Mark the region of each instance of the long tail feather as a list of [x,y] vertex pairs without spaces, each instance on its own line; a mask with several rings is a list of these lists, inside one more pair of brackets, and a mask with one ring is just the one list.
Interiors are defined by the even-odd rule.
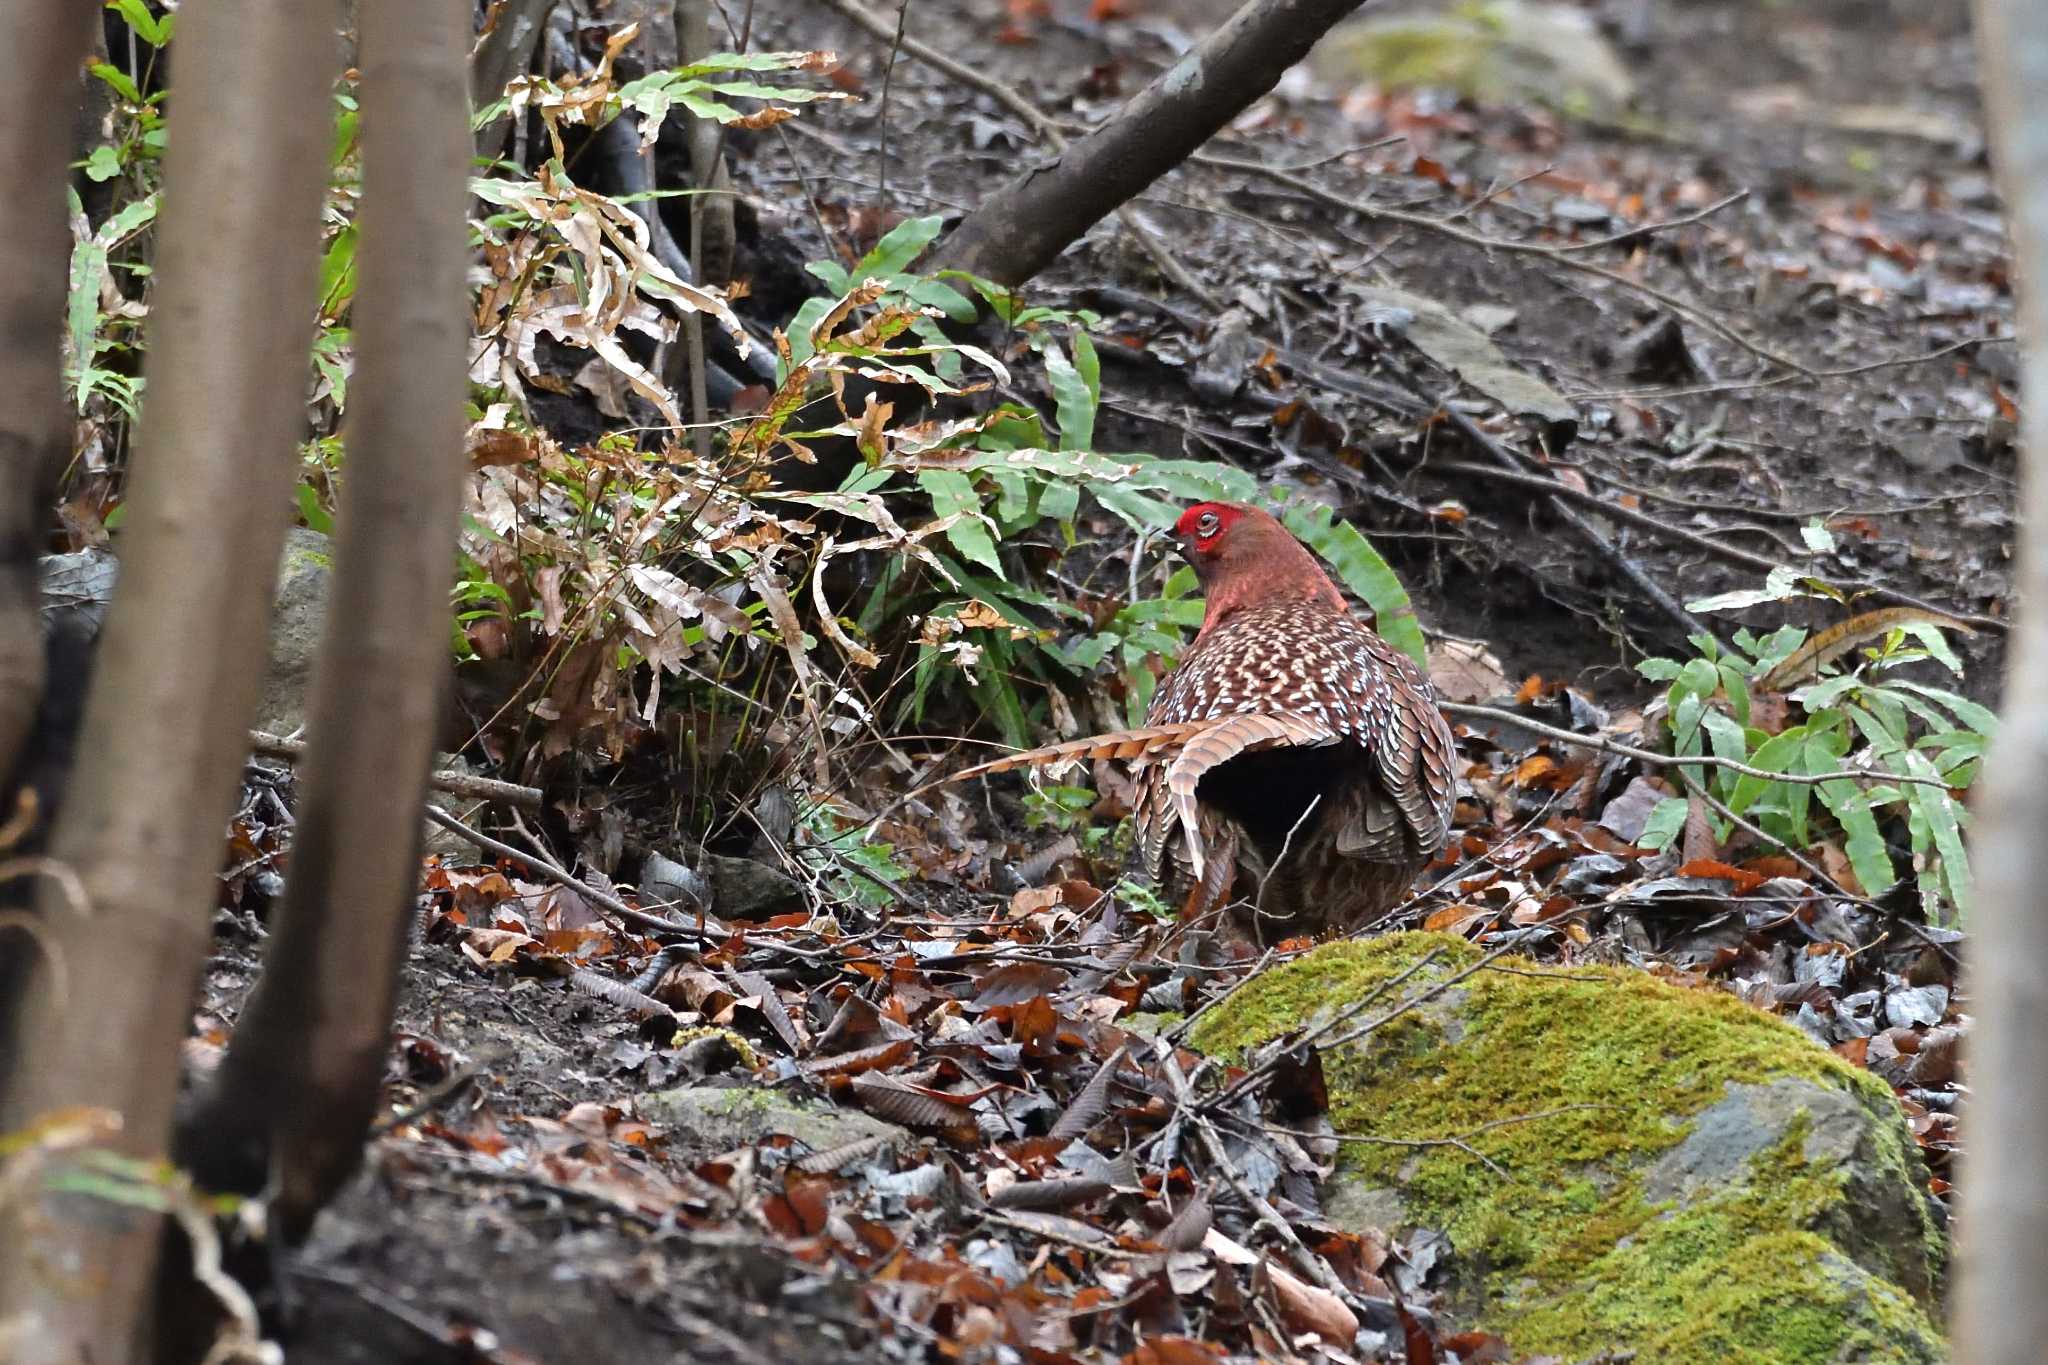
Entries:
[[1172,756],[1183,742],[1218,723],[1212,720],[1153,726],[1108,733],[1016,753],[954,772],[918,787],[912,796],[937,788],[970,779],[1028,767],[1045,767],[1066,762],[1108,759],[1125,761]]

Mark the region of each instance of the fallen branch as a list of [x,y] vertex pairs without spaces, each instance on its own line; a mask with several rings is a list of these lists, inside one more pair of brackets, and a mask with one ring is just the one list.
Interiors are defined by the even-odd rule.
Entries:
[[1886,772],[1878,773],[1845,769],[1830,773],[1813,775],[1776,772],[1711,755],[1677,756],[1662,754],[1597,735],[1580,734],[1538,722],[1503,709],[1482,705],[1446,702],[1441,705],[1447,715],[1510,725],[1553,741],[1600,752],[1628,757],[1655,766],[1685,769],[1695,767],[1718,768],[1775,782],[1815,785],[1840,779],[1892,783],[1908,783],[1946,788],[1948,784],[1938,779]]
[[[469,799],[500,801],[524,808],[538,810],[543,804],[543,794],[539,789],[455,771],[437,771],[429,775],[428,783],[431,788]],[[253,753],[295,764],[303,760],[306,749],[304,742],[252,729],[248,736],[250,748]]]
[[693,926],[664,919],[627,905],[617,897],[585,882],[541,855],[518,848],[480,833],[438,807],[428,805],[424,812],[430,821],[474,844],[485,851],[523,864],[543,879],[573,890],[623,924],[654,933],[695,935],[700,932]]
[[[931,268],[959,268],[1004,285],[1019,285],[1037,274],[1092,226],[1179,164],[1277,82],[1330,27],[1359,7],[1361,0],[1252,0],[1150,83],[1100,127],[990,196],[939,245]],[[1042,133],[1057,130],[1041,115],[1021,113]],[[852,0],[826,0],[836,8]]]
[[[1590,491],[1576,488],[1543,474],[1468,462],[1450,462],[1431,466],[1442,473],[1469,475],[1542,491],[1554,499],[1563,498],[1589,506],[1600,515],[1660,537],[1684,543],[1726,562],[1769,572],[1784,566],[1780,560],[1719,541],[1708,535],[1662,521],[1640,511],[1621,506]],[[1845,592],[1854,590],[1899,605],[1913,607],[2004,633],[2009,627],[2006,621],[1980,614],[1956,612],[1901,591],[1866,581],[1834,581],[1817,572],[1806,574]]]

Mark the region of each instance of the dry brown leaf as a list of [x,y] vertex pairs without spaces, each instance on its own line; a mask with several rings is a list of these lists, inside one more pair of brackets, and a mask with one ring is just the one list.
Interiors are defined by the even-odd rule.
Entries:
[[1270,1300],[1284,1323],[1297,1330],[1311,1332],[1333,1344],[1349,1346],[1359,1327],[1356,1316],[1337,1295],[1301,1279],[1269,1257],[1263,1262],[1260,1273],[1264,1279]]

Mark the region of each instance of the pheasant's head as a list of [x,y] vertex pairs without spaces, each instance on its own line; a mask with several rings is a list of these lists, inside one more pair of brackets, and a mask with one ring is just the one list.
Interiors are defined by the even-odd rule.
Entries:
[[1320,601],[1340,611],[1349,611],[1342,595],[1310,554],[1273,516],[1258,508],[1211,501],[1190,507],[1180,517],[1173,532],[1181,553],[1196,571],[1208,602],[1202,631],[1212,629],[1223,617],[1243,607],[1290,600]]

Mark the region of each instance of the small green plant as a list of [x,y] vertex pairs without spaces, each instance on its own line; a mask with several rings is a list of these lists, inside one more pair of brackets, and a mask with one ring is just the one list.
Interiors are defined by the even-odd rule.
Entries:
[[1122,879],[1112,889],[1112,893],[1119,902],[1135,912],[1158,919],[1175,919],[1178,913],[1159,893],[1157,889],[1145,883],[1130,879]]
[[[1909,608],[1859,615],[1817,635],[1789,625],[1758,639],[1748,630],[1735,631],[1732,650],[1704,635],[1691,637],[1698,652],[1692,659],[1650,658],[1637,665],[1643,676],[1667,684],[1664,721],[1675,756],[1711,755],[1793,778],[1831,778],[1823,781],[1772,780],[1718,768],[1683,769],[1703,789],[1786,848],[1803,850],[1822,837],[1825,820],[1838,827],[1850,866],[1866,895],[1881,896],[1896,884],[1899,873],[1878,821],[1882,812],[1903,818],[1924,912],[1932,923],[1963,918],[1971,908],[1972,880],[1962,833],[1969,816],[1957,794],[1972,784],[1997,723],[1992,711],[1954,692],[1901,676],[1900,669],[1931,660],[1959,677],[1963,668],[1944,632],[1956,624]],[[1781,569],[1762,588],[1691,603],[1692,610],[1727,610],[1796,595],[1840,599],[1836,589]],[[1654,809],[1641,842],[1658,849],[1677,839],[1688,817],[1689,800],[1673,796]],[[1804,713],[1803,721],[1764,728],[1757,698],[1782,693]],[[1733,834],[1732,822],[1707,808],[1717,843]]]
[[891,909],[902,897],[897,888],[915,879],[915,871],[897,860],[893,843],[863,838],[865,827],[822,803],[810,807],[798,822],[806,837],[799,843],[797,856],[817,875],[827,891],[840,900],[872,909]]
[[[1102,389],[1090,313],[1024,305],[1012,292],[961,272],[915,273],[914,262],[941,230],[938,217],[901,222],[852,266],[814,261],[809,270],[835,292],[804,303],[781,342],[779,388],[758,420],[731,435],[738,458],[760,460],[830,434],[854,438],[866,459],[833,494],[768,494],[866,521],[879,533],[862,544],[893,550],[869,591],[827,629],[852,663],[875,668],[892,624],[917,621],[916,650],[894,712],[898,723],[919,723],[933,699],[963,685],[1011,744],[1023,746],[1043,731],[1054,689],[1074,686],[1105,670],[1128,724],[1141,722],[1162,669],[1173,662],[1204,614],[1191,572],[1124,570],[1108,585],[1095,586],[1100,569],[1116,565],[1087,544],[1079,522],[1089,508],[1111,513],[1143,538],[1164,531],[1190,501],[1260,501],[1256,480],[1242,471],[1210,463],[1095,452],[1092,444]],[[822,430],[792,430],[789,422],[817,392],[855,376],[917,385],[935,397],[968,397],[1011,381],[1008,365],[1021,358],[1040,364],[1053,400],[1049,414],[1019,402],[994,402],[972,415],[892,429],[893,410],[877,402]],[[1282,518],[1375,613],[1386,635],[1420,660],[1423,642],[1398,579],[1365,538],[1322,506],[1281,507]],[[1003,357],[950,339],[942,324],[973,319],[975,293],[1011,328]],[[891,509],[907,502],[930,515],[909,531]]]

